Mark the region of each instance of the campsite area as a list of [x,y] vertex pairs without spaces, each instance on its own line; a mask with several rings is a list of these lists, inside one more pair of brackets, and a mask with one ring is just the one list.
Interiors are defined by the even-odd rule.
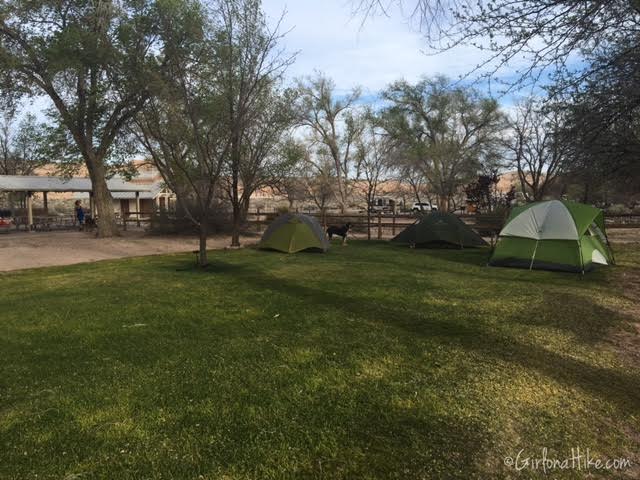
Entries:
[[[631,466],[601,472],[604,478],[638,478],[640,390],[637,299],[640,292],[639,243],[614,244],[617,267],[599,269],[587,275],[486,267],[489,249],[442,250],[401,248],[388,243],[351,240],[346,248],[335,245],[327,254],[309,253],[290,255],[252,249],[210,251],[208,269],[196,268],[192,253],[133,258],[0,274],[3,290],[3,353],[10,361],[0,367],[2,461],[0,478],[203,478],[457,478],[461,479],[520,478],[509,458],[540,457],[544,448],[552,458],[568,458],[574,448],[589,449],[592,459],[629,459]],[[554,478],[583,478],[584,470],[554,470]],[[528,469],[526,478],[550,478],[540,469]]]
[[0,480],[640,480],[640,0],[320,0],[0,0]]

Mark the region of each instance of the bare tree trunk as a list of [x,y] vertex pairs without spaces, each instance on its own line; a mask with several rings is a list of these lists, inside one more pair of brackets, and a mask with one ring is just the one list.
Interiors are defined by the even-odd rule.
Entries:
[[449,204],[449,200],[447,196],[445,195],[438,195],[438,206],[439,210],[444,212],[448,212]]
[[540,185],[536,185],[534,190],[533,191],[533,197],[534,201],[541,201],[543,198],[544,194],[544,190]]
[[238,205],[234,203],[233,208],[232,231],[231,247],[240,247],[240,238],[241,220],[240,209]]
[[93,197],[97,211],[97,216],[98,236],[103,238],[107,237],[111,237],[119,233],[116,225],[112,196],[107,186],[105,167],[101,160],[92,157],[86,160],[87,166],[92,185],[93,193]]
[[240,247],[240,240],[241,212],[239,190],[239,180],[240,154],[239,147],[240,139],[238,134],[236,134],[232,142],[231,163],[232,161],[232,232],[231,247]]
[[207,221],[206,219],[201,222],[199,230],[199,243],[198,264],[200,267],[204,267],[208,265],[207,250]]

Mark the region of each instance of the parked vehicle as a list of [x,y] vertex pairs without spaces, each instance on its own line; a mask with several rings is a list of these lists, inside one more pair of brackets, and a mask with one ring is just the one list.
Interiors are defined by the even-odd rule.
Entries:
[[412,211],[417,213],[420,212],[424,212],[437,211],[438,207],[428,202],[414,202],[411,209]]
[[13,224],[11,211],[7,210],[0,210],[0,233],[8,233],[10,229]]
[[387,197],[376,197],[370,206],[369,209],[371,213],[379,213],[379,212],[383,214],[388,213],[393,213],[396,208],[396,202],[393,198]]

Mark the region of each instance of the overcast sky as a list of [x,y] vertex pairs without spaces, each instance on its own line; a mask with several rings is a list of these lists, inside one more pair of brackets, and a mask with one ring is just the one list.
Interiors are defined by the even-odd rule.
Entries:
[[392,81],[402,78],[413,82],[423,75],[445,74],[455,79],[471,71],[483,57],[482,52],[472,47],[461,48],[436,55],[425,51],[426,43],[419,33],[409,25],[397,10],[391,17],[379,17],[369,20],[363,25],[361,17],[353,17],[351,0],[263,0],[263,6],[272,23],[276,23],[285,10],[286,14],[281,30],[291,30],[285,37],[284,44],[289,51],[299,51],[297,61],[289,70],[289,77],[309,75],[318,69],[333,78],[339,91],[345,91],[357,85],[363,87],[365,95],[374,95]]

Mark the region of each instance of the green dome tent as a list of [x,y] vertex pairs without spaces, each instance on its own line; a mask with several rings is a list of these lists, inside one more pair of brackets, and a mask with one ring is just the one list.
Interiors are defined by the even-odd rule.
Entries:
[[287,253],[293,253],[308,249],[314,249],[326,252],[329,247],[329,243],[321,226],[315,218],[301,214],[284,214],[275,219],[269,226],[263,235],[258,248],[276,250]]
[[489,264],[496,266],[506,266],[576,272],[583,272],[591,269],[594,264],[612,264],[614,260],[605,232],[604,215],[602,210],[583,204],[565,201],[552,200],[534,203],[514,208],[501,232]]
[[413,245],[417,247],[450,246],[456,246],[461,248],[468,247],[478,247],[488,245],[484,240],[458,217],[450,213],[438,212],[431,212],[420,219],[419,221],[408,227],[391,240],[390,242]]

